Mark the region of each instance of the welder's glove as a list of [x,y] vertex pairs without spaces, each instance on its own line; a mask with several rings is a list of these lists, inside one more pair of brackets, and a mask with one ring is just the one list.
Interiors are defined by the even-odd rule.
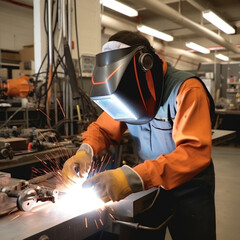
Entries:
[[97,174],[84,182],[82,186],[85,188],[90,187],[94,187],[94,191],[95,190],[97,195],[105,202],[107,202],[111,200],[114,201],[118,201],[124,198],[130,194],[134,192],[136,192],[140,191],[144,189],[143,182],[140,176],[131,168],[127,166],[123,166],[123,167],[115,169],[116,170],[108,170]]
[[77,182],[80,179],[86,179],[91,166],[92,158],[87,152],[79,150],[74,156],[73,156],[66,161],[63,166],[62,173],[62,174],[65,179],[69,179],[73,181],[73,182]]

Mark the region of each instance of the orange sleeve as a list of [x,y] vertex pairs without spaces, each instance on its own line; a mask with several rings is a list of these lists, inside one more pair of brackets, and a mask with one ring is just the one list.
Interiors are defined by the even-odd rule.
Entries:
[[184,183],[203,170],[209,165],[211,157],[211,124],[209,106],[209,100],[205,91],[201,83],[197,80],[192,78],[184,82],[179,91],[177,98],[177,111],[173,127],[173,131],[172,133],[176,148],[171,154],[161,155],[155,160],[147,160],[143,163],[138,165],[134,169],[141,177],[143,179],[145,190],[154,187],[161,186],[166,189],[172,189]]
[[119,143],[122,137],[122,134],[126,131],[127,127],[125,123],[118,121],[115,120],[105,112],[103,112],[98,118],[97,120],[89,125],[87,131],[82,133],[83,141],[83,143],[88,143],[93,149],[94,155],[100,154],[99,153],[103,150],[108,149],[109,146],[112,145]]

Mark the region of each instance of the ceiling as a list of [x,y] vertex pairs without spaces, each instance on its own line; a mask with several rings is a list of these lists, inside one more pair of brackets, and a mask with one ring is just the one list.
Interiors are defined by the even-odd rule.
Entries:
[[[230,61],[240,61],[240,0],[158,0],[117,0],[137,10],[140,16],[131,18],[107,8],[101,8],[102,14],[108,17],[108,24],[102,20],[103,32],[106,36],[110,35],[116,31],[125,29],[136,30],[136,25],[140,23],[156,29],[171,35],[174,37],[174,41],[170,42],[164,42],[154,38],[154,42],[158,42],[163,50],[167,48],[173,52],[177,50],[186,50],[189,52],[191,51],[185,47],[185,42],[192,41],[203,46],[211,49],[210,54],[203,54],[196,52],[193,53],[200,58],[198,61],[204,61],[204,59],[210,59],[216,62],[215,53],[219,52],[230,57]],[[230,25],[234,26],[236,30],[236,34],[228,35],[219,30],[214,26],[201,17],[201,11],[210,9],[227,21]],[[168,8],[175,11],[176,15],[174,22],[167,12],[162,12],[152,8],[150,2],[162,4]],[[33,5],[33,0],[22,0],[19,2],[31,5]],[[210,30],[216,35],[213,38],[209,32],[205,34],[205,29]],[[193,23],[197,23],[197,28],[192,28]],[[199,31],[198,26],[204,27],[203,31]],[[191,22],[190,26],[185,22],[187,21]],[[216,46],[218,50],[211,50]],[[182,22],[180,17],[186,19]],[[179,52],[179,54],[186,54],[183,52]],[[226,40],[226,45],[224,45]]]
[[[139,11],[139,16],[133,18],[127,17],[121,14],[118,14],[107,8],[102,9],[102,13],[117,18],[122,19],[130,23],[137,24],[141,23],[148,26],[169,34],[174,37],[174,42],[161,42],[163,45],[180,49],[188,50],[185,45],[185,42],[192,41],[203,46],[208,48],[217,47],[219,52],[229,56],[231,61],[240,61],[240,0],[159,0],[143,0],[139,1],[133,0],[117,0]],[[185,18],[191,21],[191,24],[196,23],[210,30],[215,33],[216,37],[220,36],[221,41],[214,41],[216,40],[208,35],[210,34],[204,34],[197,29],[189,28],[186,24],[182,24],[181,19],[179,21],[177,17],[173,20],[166,12],[162,13],[156,9],[152,8],[150,2],[159,2],[176,11],[176,15],[180,14]],[[228,35],[220,31],[214,26],[201,17],[201,11],[210,9],[227,21],[228,23],[236,28],[236,34],[232,35]],[[210,54],[206,55],[207,54],[194,53],[199,56],[206,57],[215,60],[215,56],[216,50],[212,50]],[[221,43],[222,39],[227,42],[227,48],[223,49],[219,49],[222,45]],[[232,51],[231,45],[235,48],[236,47],[235,51]]]

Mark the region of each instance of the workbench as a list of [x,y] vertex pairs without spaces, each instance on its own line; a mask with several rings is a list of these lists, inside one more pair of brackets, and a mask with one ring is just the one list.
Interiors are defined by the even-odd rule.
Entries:
[[67,239],[65,240],[100,239],[99,235],[104,234],[108,237],[102,239],[114,239],[121,240],[132,239],[125,229],[124,234],[119,235],[123,226],[116,222],[116,218],[124,223],[131,223],[135,219],[133,218],[151,204],[158,190],[154,188],[153,189],[132,194],[117,203],[110,203],[103,208],[89,211],[85,208],[83,212],[73,211],[68,212],[59,210],[59,207],[54,203],[48,202],[34,208],[28,212],[24,212],[18,211],[8,215],[0,217],[0,225],[1,239],[8,240],[41,240],[60,239],[58,240]]
[[[240,110],[232,110],[220,109],[216,109],[215,111],[216,119],[216,123],[214,128],[217,129],[219,128],[224,120],[226,121],[230,118],[234,119],[235,121],[239,123],[240,117]],[[230,124],[228,129],[232,129],[233,125]]]
[[[74,212],[62,214],[56,206],[55,203],[48,202],[34,208],[31,211],[27,212],[18,211],[11,214],[0,217],[0,232],[4,240],[20,240],[25,239],[30,240],[39,239],[43,240],[54,239],[99,239],[99,234],[107,234],[109,239],[115,239],[120,240],[131,239],[131,233],[133,237],[135,233],[130,231],[129,226],[121,226],[115,219],[132,224],[136,216],[140,214],[145,209],[150,206],[154,198],[157,193],[157,189],[154,188],[149,190],[129,195],[129,196],[117,203],[112,203],[108,206],[102,209],[97,209],[80,213]],[[212,142],[215,145],[234,138],[236,133],[235,131],[217,130],[212,130]],[[30,164],[39,161],[33,156],[37,153],[33,153],[32,155],[21,157],[12,161],[10,165],[0,164],[1,169],[3,169],[7,166],[10,167],[18,167],[25,164]],[[53,149],[50,151],[44,151],[38,153],[39,158],[45,158],[45,155],[51,153],[60,154],[59,149]]]
[[235,145],[239,145],[240,143],[240,110],[236,110],[216,109],[215,112],[216,116],[216,120],[215,124],[214,129],[224,130],[235,131],[236,133],[235,139],[234,141]]
[[41,151],[35,150],[37,151],[27,151],[17,152],[13,158],[12,159],[6,158],[8,159],[0,159],[0,171],[3,171],[11,173],[12,177],[22,179],[28,179],[32,178],[32,169],[35,168],[40,168],[38,169],[44,168],[44,166],[43,162],[51,160],[58,162],[59,160],[63,162],[69,158],[71,156],[77,151],[78,147],[77,147],[73,145],[66,145],[65,147],[60,149],[59,147],[48,149]]
[[[72,145],[70,145],[61,150],[58,148],[49,149],[41,151],[27,151],[18,153],[11,159],[0,159],[0,171],[3,171],[11,173],[12,177],[22,179],[28,179],[32,178],[32,168],[36,168],[40,169],[44,167],[42,162],[49,161],[50,158],[56,160],[57,162],[59,158],[63,162],[66,160],[76,152],[78,148]],[[237,137],[236,131],[226,130],[212,129],[212,141],[213,145],[220,144],[229,141]],[[117,162],[120,164],[122,159],[122,145],[120,145],[118,152]],[[123,142],[122,144],[129,144],[130,141],[128,136],[127,143]],[[133,151],[133,155],[137,155],[136,151]],[[135,149],[134,148],[131,143],[131,148]]]
[[216,145],[227,142],[228,141],[235,139],[237,135],[236,131],[226,130],[221,130],[216,129],[212,130],[212,144],[215,145]]

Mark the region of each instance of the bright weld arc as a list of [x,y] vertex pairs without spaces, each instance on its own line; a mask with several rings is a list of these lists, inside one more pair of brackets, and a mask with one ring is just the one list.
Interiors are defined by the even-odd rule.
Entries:
[[[56,207],[58,212],[65,215],[72,214],[81,214],[94,210],[98,209],[99,213],[104,207],[105,203],[98,197],[96,195],[93,189],[94,188],[87,189],[83,189],[81,186],[82,182],[80,182],[70,186],[65,184],[64,183],[66,190],[64,196],[61,196],[54,205],[54,209]],[[36,158],[47,168],[46,173],[50,171],[54,170],[59,170],[59,166],[56,166],[56,169],[52,166],[48,167],[46,164],[46,162],[35,155],[35,159]],[[105,156],[101,159],[101,163],[99,167],[98,171],[103,167],[103,163],[109,163],[110,159]],[[55,163],[53,162],[55,161],[50,159],[52,158],[45,154],[45,158],[49,161]],[[99,221],[103,227],[103,222],[100,216],[99,217]],[[59,151],[62,156],[63,152],[63,150],[60,146]],[[55,176],[60,177],[61,173],[60,175],[57,171]],[[99,227],[96,220],[95,224],[96,224],[97,229]],[[86,223],[85,221],[86,225],[87,227],[87,221]],[[95,172],[97,169],[96,167]]]
[[99,208],[103,208],[104,206],[104,202],[98,197],[96,195],[93,189],[91,188],[87,189],[83,189],[80,184],[74,184],[74,185],[67,187],[66,192],[66,194],[59,199],[56,203],[56,206],[60,212],[68,214],[74,213],[77,214],[82,214]]

